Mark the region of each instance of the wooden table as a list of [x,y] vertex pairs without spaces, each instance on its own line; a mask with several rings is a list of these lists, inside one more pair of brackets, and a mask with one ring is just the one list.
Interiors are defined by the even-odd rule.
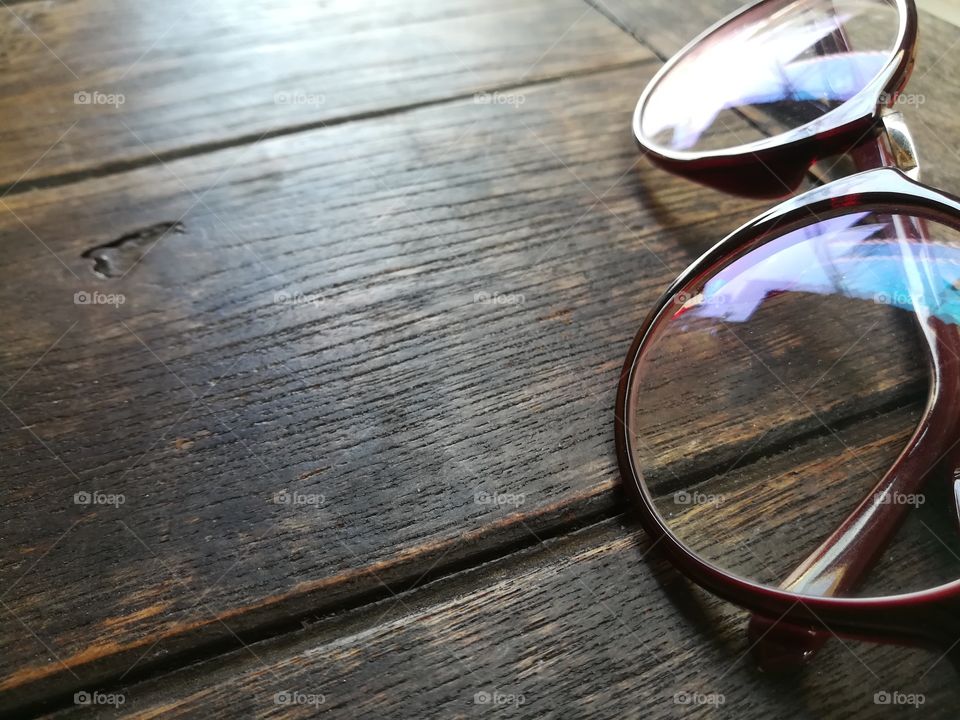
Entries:
[[[635,98],[666,56],[740,1],[578,0],[450,0],[446,2],[162,2],[8,0],[3,9],[0,159],[0,466],[2,474],[0,605],[0,711],[4,716],[269,717],[588,717],[874,718],[905,710],[872,703],[875,691],[907,688],[926,695],[924,714],[955,718],[960,692],[952,669],[930,652],[834,641],[810,669],[791,679],[765,676],[751,666],[742,613],[692,587],[669,567],[625,513],[613,452],[612,411],[620,363],[642,316],[678,271],[715,240],[768,205],[725,196],[657,171],[638,157],[628,129]],[[931,184],[959,189],[956,12],[941,0],[922,19],[923,48],[911,91],[927,95],[925,106],[907,110]],[[722,693],[723,706],[677,707],[676,693]],[[92,708],[77,703],[77,692],[97,693]],[[483,502],[491,493],[514,497],[513,503]]]

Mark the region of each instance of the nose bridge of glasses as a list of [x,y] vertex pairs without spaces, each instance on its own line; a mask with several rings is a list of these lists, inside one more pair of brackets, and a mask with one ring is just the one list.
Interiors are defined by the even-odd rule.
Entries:
[[917,149],[904,117],[900,112],[888,109],[884,109],[881,119],[885,132],[891,162],[912,179],[919,180],[920,176],[920,164]]

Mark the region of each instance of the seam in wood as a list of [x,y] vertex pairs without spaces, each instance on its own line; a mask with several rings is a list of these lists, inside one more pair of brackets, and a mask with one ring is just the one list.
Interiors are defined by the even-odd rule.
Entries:
[[[594,485],[576,496],[535,510],[522,516],[520,521],[513,515],[460,536],[413,548],[377,563],[336,576],[304,583],[287,593],[266,598],[254,605],[234,609],[191,625],[197,630],[281,604],[295,596],[307,597],[335,584],[348,584],[367,575],[384,573],[392,567],[403,568],[412,554],[437,554],[441,557],[458,545],[465,547],[498,534],[506,527],[513,526],[517,536],[497,545],[440,564],[424,576],[417,568],[405,571],[401,577],[356,593],[328,605],[317,605],[307,610],[292,613],[280,620],[272,620],[240,630],[234,636],[210,638],[165,656],[144,661],[121,679],[114,672],[82,686],[108,691],[153,679],[159,675],[222,656],[249,644],[278,639],[324,617],[361,610],[365,607],[462,572],[476,570],[487,563],[504,561],[548,540],[561,539],[589,527],[623,515],[623,505],[619,497],[619,479]],[[31,701],[8,709],[10,717],[33,717],[70,706],[74,692],[82,688],[78,685],[41,701]],[[11,677],[4,683],[7,690],[28,686],[32,682],[61,671],[57,665],[23,670],[19,675],[26,685]],[[161,634],[142,638],[137,643],[115,650],[134,651],[143,645],[180,635],[189,627],[179,626]],[[69,666],[79,668],[103,657],[63,658]],[[768,448],[767,456],[788,451],[796,442],[790,441]],[[882,409],[874,408],[870,415],[903,408],[902,397]],[[862,419],[859,415],[834,423],[834,429],[855,423]],[[806,441],[831,432],[824,428],[804,435]],[[594,502],[600,502],[593,510],[576,514],[573,506],[587,507]],[[529,522],[537,529],[526,533],[520,532]],[[545,525],[538,525],[536,517],[547,519]],[[705,470],[697,475],[707,475],[711,471]]]
[[[83,688],[106,692],[136,684],[199,662],[211,660],[251,644],[279,638],[299,630],[323,617],[361,610],[365,607],[465,571],[476,570],[487,563],[506,560],[512,556],[550,540],[561,538],[620,515],[623,511],[620,503],[606,503],[595,510],[570,519],[561,502],[527,514],[528,520],[537,515],[547,516],[562,511],[556,521],[502,544],[437,566],[424,575],[419,568],[412,568],[403,577],[359,593],[329,606],[319,607],[234,633],[229,636],[210,639],[159,658],[143,661],[121,678],[116,673],[73,686],[41,700],[31,701],[4,709],[4,718],[33,718],[74,706],[74,693]],[[483,535],[495,535],[503,525],[517,522],[515,518],[508,517],[462,536],[437,542],[433,550],[442,557],[451,545],[478,542]],[[234,609],[211,618],[195,622],[196,626],[213,626],[249,611],[282,602],[288,595],[265,598],[256,606]],[[576,498],[584,503],[597,499],[612,498],[610,493],[615,480],[594,485]],[[408,551],[399,556],[346,573],[358,579],[390,565],[402,565]],[[21,671],[27,683],[63,671],[58,664]],[[299,585],[291,594],[314,592],[345,578],[341,575]],[[175,634],[167,631],[159,636],[145,637],[124,649],[133,651]],[[14,676],[3,683],[8,691],[25,685],[17,684]],[[71,658],[62,658],[69,667],[81,668],[85,663],[71,662]]]
[[479,94],[492,94],[551,85],[570,79],[643,66],[655,61],[655,57],[569,72],[564,75],[476,89],[468,93],[411,103],[270,129],[261,133],[251,132],[224,139],[164,151],[152,152],[133,158],[108,162],[99,166],[34,178],[0,185],[0,197],[16,195],[30,191],[60,187],[92,179],[107,177],[171,162],[253,144],[266,140],[393,116],[397,116],[428,108],[442,106],[472,99]]

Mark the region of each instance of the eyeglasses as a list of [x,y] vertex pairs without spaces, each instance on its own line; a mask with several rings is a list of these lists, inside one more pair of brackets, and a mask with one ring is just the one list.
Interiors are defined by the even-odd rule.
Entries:
[[960,631],[960,199],[923,185],[913,141],[897,107],[912,97],[902,93],[914,65],[918,16],[913,0],[766,0],[745,8],[699,36],[661,69],[638,101],[632,128],[642,150],[659,167],[713,187],[753,197],[774,197],[794,193],[809,174],[838,155],[857,172],[790,198],[721,240],[678,277],[650,312],[628,352],[617,395],[615,433],[621,474],[645,528],[681,572],[706,589],[755,613],[749,626],[756,658],[768,668],[792,666],[812,657],[831,633],[867,640],[956,649]]

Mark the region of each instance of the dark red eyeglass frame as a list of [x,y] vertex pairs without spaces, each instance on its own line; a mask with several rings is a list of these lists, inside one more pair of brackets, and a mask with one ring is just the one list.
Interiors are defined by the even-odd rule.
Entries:
[[[727,149],[708,151],[678,151],[664,147],[644,136],[641,120],[647,101],[670,70],[716,33],[731,25],[767,15],[776,10],[793,4],[796,0],[761,0],[741,9],[707,29],[671,58],[650,82],[639,99],[633,117],[633,131],[641,149],[654,164],[672,173],[724,191],[754,197],[781,197],[797,189],[805,178],[812,164],[822,158],[832,157],[848,151],[856,140],[870,133],[880,121],[883,107],[879,99],[887,98],[889,108],[893,105],[908,81],[915,63],[918,31],[918,17],[914,0],[891,0],[897,8],[900,20],[895,49],[876,77],[851,99],[812,122],[779,135]],[[841,44],[845,42],[842,37],[836,40]]]
[[814,133],[806,126],[770,139],[723,151],[673,152],[657,146],[643,135],[640,121],[644,104],[662,76],[691,49],[727,24],[789,5],[793,0],[763,0],[726,18],[692,42],[662,69],[641,97],[634,118],[634,132],[642,150],[660,167],[711,186],[750,196],[767,196],[771,181],[792,192],[820,158],[846,152],[863,172],[821,186],[784,202],[751,221],[714,246],[677,278],[646,318],[628,352],[618,388],[615,415],[615,439],[622,480],[647,532],[683,573],[710,592],[756,613],[750,626],[756,656],[766,667],[791,666],[812,656],[830,633],[874,641],[940,647],[957,660],[960,637],[960,580],[924,591],[883,598],[856,598],[801,594],[811,579],[830,571],[840,578],[831,592],[849,592],[872,566],[905,517],[907,506],[872,502],[878,492],[914,493],[935,474],[952,473],[960,501],[960,328],[932,320],[925,334],[931,381],[928,404],[909,443],[882,480],[826,541],[778,588],[765,587],[722,570],[688,549],[670,530],[657,511],[631,450],[629,418],[636,417],[635,397],[630,393],[637,376],[637,365],[658,315],[674,303],[674,296],[707,277],[713,268],[745,249],[818,221],[857,211],[919,219],[915,224],[897,229],[914,239],[924,240],[924,219],[960,230],[960,199],[922,184],[904,173],[918,176],[915,149],[900,116],[888,112],[913,68],[917,31],[917,12],[913,0],[894,0],[900,14],[899,46],[876,79],[847,103],[822,116]]

